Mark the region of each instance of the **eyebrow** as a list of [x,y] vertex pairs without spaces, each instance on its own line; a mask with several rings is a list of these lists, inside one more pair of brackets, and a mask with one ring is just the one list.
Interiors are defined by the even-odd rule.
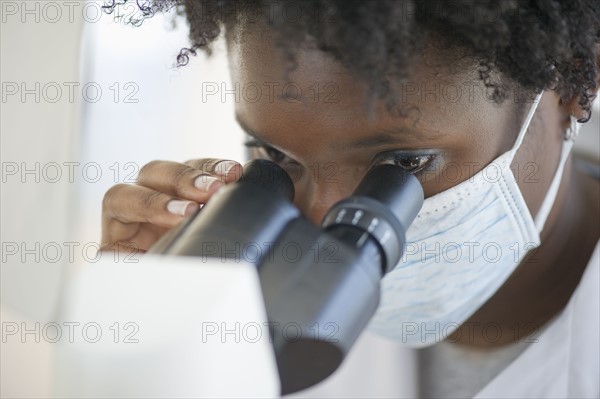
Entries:
[[[345,143],[336,145],[335,149],[341,151],[346,151],[356,149],[361,149],[377,147],[389,144],[413,144],[415,140],[421,142],[441,137],[443,134],[426,133],[406,127],[397,127],[395,128],[381,130],[372,134],[369,137],[361,138]],[[242,121],[240,117],[236,115],[236,120],[241,128],[246,134],[261,142],[274,148],[277,148],[260,134],[250,128]]]
[[260,134],[257,133],[246,125],[241,119],[240,117],[236,115],[236,120],[238,124],[246,134],[259,141],[270,146],[274,147],[273,145]]
[[381,130],[370,135],[369,137],[361,138],[336,146],[337,149],[343,150],[362,149],[376,147],[391,144],[409,144],[414,142],[415,140],[421,142],[430,136],[404,127]]

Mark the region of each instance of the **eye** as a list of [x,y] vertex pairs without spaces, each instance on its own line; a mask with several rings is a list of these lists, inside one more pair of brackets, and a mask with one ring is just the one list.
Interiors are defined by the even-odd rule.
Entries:
[[436,156],[432,154],[410,154],[398,152],[391,152],[378,155],[374,162],[378,164],[394,164],[401,167],[406,171],[412,174],[415,174],[421,171],[427,167]]
[[277,163],[281,163],[287,159],[289,159],[285,154],[278,150],[272,147],[267,144],[255,139],[251,139],[244,143],[246,147],[250,152],[252,158],[261,158],[270,160]]

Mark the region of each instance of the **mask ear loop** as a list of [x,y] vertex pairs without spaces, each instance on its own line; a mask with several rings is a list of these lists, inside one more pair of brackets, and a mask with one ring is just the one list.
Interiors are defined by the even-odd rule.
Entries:
[[579,133],[580,125],[575,117],[571,115],[571,123],[565,134],[565,141],[564,141],[558,166],[550,186],[542,204],[534,220],[534,222],[539,232],[541,233],[544,227],[545,223],[555,201],[562,178],[565,164],[575,140]]
[[512,150],[514,152],[519,149],[522,143],[524,137],[530,125],[532,119],[534,115],[541,100],[543,94],[543,90],[542,92],[538,93],[535,98],[531,107],[522,125]]

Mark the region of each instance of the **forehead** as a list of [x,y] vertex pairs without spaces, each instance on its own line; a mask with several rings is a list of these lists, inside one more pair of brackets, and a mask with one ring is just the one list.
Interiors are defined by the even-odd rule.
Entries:
[[240,94],[235,105],[237,115],[248,126],[269,136],[278,132],[296,132],[295,138],[289,138],[285,145],[300,145],[295,141],[322,140],[324,132],[332,143],[351,137],[359,137],[372,130],[397,130],[398,126],[409,127],[434,137],[456,133],[473,132],[483,113],[493,124],[499,106],[488,99],[486,90],[479,77],[475,60],[455,50],[441,47],[431,41],[415,58],[407,79],[396,85],[396,97],[402,111],[399,116],[387,112],[383,101],[375,99],[368,104],[368,86],[327,53],[320,51],[309,41],[294,50],[295,67],[290,71],[290,61],[279,48],[274,34],[266,27],[256,24],[235,26],[227,35],[232,82]]
[[[239,23],[226,30],[229,55],[234,76],[243,79],[251,78],[256,80],[281,82],[288,81],[298,82],[314,81],[320,78],[335,82],[349,92],[349,96],[354,97],[366,89],[366,84],[357,78],[357,74],[352,74],[353,66],[346,68],[337,62],[331,53],[318,50],[313,40],[308,35],[301,45],[292,40],[289,45],[285,43],[285,38],[279,38],[270,27],[260,23]],[[430,82],[434,84],[451,83],[457,81],[478,81],[477,61],[463,50],[449,47],[432,38],[425,40],[421,50],[408,65],[405,78],[407,84],[419,82]],[[369,58],[369,48],[364,48],[364,56],[357,57]],[[282,48],[292,53],[283,53]],[[277,43],[278,38],[282,42]],[[291,55],[293,59],[287,58]]]

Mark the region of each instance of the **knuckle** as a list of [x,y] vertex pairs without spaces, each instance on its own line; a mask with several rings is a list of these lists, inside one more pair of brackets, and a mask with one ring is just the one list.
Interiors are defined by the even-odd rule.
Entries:
[[154,160],[149,162],[142,166],[138,174],[138,178],[137,180],[138,182],[142,181],[154,170],[163,162],[158,160]]
[[176,195],[181,196],[187,191],[187,187],[190,183],[191,176],[197,173],[197,171],[191,168],[187,167],[182,167],[177,169],[173,177],[173,187]]
[[146,209],[150,209],[156,206],[156,205],[159,201],[162,195],[160,192],[153,191],[143,196],[143,205]]
[[221,162],[224,160],[222,159],[210,159],[209,161],[204,164],[204,170],[209,173],[215,173],[216,166]]
[[203,160],[201,159],[191,159],[183,162],[183,164],[188,165],[188,166],[196,168],[196,166]]
[[113,186],[106,192],[103,198],[102,204],[102,208],[104,212],[110,213],[110,210],[114,208],[116,202],[119,198],[122,192],[127,186],[127,184],[121,183]]
[[188,161],[190,166],[191,166],[197,169],[207,172],[212,173],[216,164],[223,160],[222,159],[214,158],[202,158],[204,159],[200,159]]

